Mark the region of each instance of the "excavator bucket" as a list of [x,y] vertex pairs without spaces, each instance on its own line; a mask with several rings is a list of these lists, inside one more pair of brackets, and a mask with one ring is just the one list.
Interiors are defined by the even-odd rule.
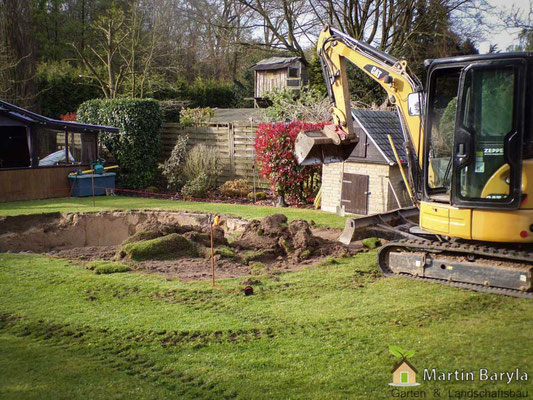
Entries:
[[350,155],[358,142],[358,138],[355,136],[341,140],[325,130],[319,130],[315,131],[303,131],[297,136],[295,144],[295,151],[297,162],[301,165],[315,165],[326,164],[345,161]]
[[424,234],[428,232],[422,232],[418,226],[419,210],[413,206],[359,218],[347,218],[344,230],[338,240],[343,244],[348,245],[354,241],[374,236],[388,239],[389,240],[409,238],[420,238],[415,234]]

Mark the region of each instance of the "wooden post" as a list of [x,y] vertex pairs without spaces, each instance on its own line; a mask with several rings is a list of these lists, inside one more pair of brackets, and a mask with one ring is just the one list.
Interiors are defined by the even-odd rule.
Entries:
[[213,226],[213,221],[210,221],[210,231],[211,251],[211,262],[212,282],[212,287],[215,287],[215,270],[214,251],[214,240],[213,235],[214,237]]
[[235,179],[236,174],[235,161],[235,137],[234,124],[232,123],[228,123],[228,150],[230,162],[229,166],[230,170],[230,175],[232,179]]
[[70,160],[69,159],[69,142],[68,133],[69,132],[65,131],[65,155],[66,163],[68,164]]
[[93,166],[93,170],[91,174],[92,184],[92,193],[93,203],[93,207],[95,207],[95,192],[94,175],[94,168]]

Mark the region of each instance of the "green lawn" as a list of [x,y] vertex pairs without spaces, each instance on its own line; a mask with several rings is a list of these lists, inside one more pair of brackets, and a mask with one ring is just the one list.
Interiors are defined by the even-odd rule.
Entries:
[[[521,370],[529,373],[528,382],[424,382],[415,390],[424,390],[427,398],[435,398],[433,390],[438,389],[444,398],[451,398],[447,390],[494,389],[533,390],[533,334],[533,301],[472,292],[445,286],[398,278],[384,278],[377,272],[375,251],[337,260],[294,273],[259,277],[261,283],[254,284],[255,296],[244,297],[239,279],[219,281],[219,287],[213,290],[207,282],[184,283],[155,276],[132,273],[97,275],[74,262],[36,255],[0,254],[0,398],[26,399],[31,398],[106,399],[111,398],[154,399],[391,399],[391,371],[394,360],[388,351],[388,345],[397,345],[416,352],[411,361],[418,369],[420,383],[424,369],[476,371],[483,367],[495,372]],[[314,219],[320,225],[342,227],[344,218],[309,210],[171,201],[117,197],[97,199],[97,208],[92,208],[91,199],[62,199],[0,204],[0,215],[10,215],[60,211],[86,211],[153,208],[224,213],[254,219],[282,210],[290,218]],[[410,394],[408,388],[399,393]]]
[[[390,399],[392,358],[386,347],[392,344],[417,351],[411,361],[421,371],[425,368],[476,370],[480,368],[508,371],[518,368],[530,372],[533,365],[532,301],[477,293],[444,286],[397,278],[382,278],[376,272],[375,253],[371,252],[295,273],[281,274],[278,278],[261,277],[254,296],[244,297],[237,279],[221,281],[218,290],[203,282],[185,283],[132,273],[97,275],[71,262],[34,255],[0,254],[0,398],[132,398],[345,399]],[[430,399],[435,387],[441,390],[478,388],[527,389],[528,383],[439,383],[422,383]]]
[[345,218],[329,213],[308,209],[266,207],[268,206],[240,205],[218,203],[196,202],[167,200],[146,198],[138,198],[122,196],[96,197],[96,207],[93,207],[92,198],[67,198],[40,200],[0,203],[0,216],[54,212],[94,212],[104,210],[154,209],[189,211],[209,213],[217,213],[241,217],[246,219],[261,218],[276,213],[283,212],[290,220],[300,218],[315,221],[318,226],[327,226],[339,228],[344,228]]

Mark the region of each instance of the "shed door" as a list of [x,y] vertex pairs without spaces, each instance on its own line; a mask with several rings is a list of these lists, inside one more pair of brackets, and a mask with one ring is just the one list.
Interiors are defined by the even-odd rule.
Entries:
[[361,175],[348,173],[344,173],[343,176],[341,201],[341,205],[345,206],[345,211],[351,213],[366,215],[368,211],[368,197],[369,177],[366,175]]

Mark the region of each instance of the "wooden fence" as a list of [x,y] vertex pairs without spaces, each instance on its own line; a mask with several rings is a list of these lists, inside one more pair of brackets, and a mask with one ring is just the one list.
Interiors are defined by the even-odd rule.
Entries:
[[[218,148],[220,172],[217,184],[221,184],[226,181],[236,179],[247,179],[252,185],[254,176],[254,160],[255,156],[254,143],[257,125],[244,122],[234,122],[232,123],[211,123],[204,126],[183,128],[177,123],[165,123],[161,131],[162,143],[162,152],[161,159],[165,160],[169,157],[178,137],[186,134],[189,138],[187,146],[190,150],[194,145],[201,143]],[[257,188],[269,188],[268,181],[259,176],[258,170],[255,174]]]

